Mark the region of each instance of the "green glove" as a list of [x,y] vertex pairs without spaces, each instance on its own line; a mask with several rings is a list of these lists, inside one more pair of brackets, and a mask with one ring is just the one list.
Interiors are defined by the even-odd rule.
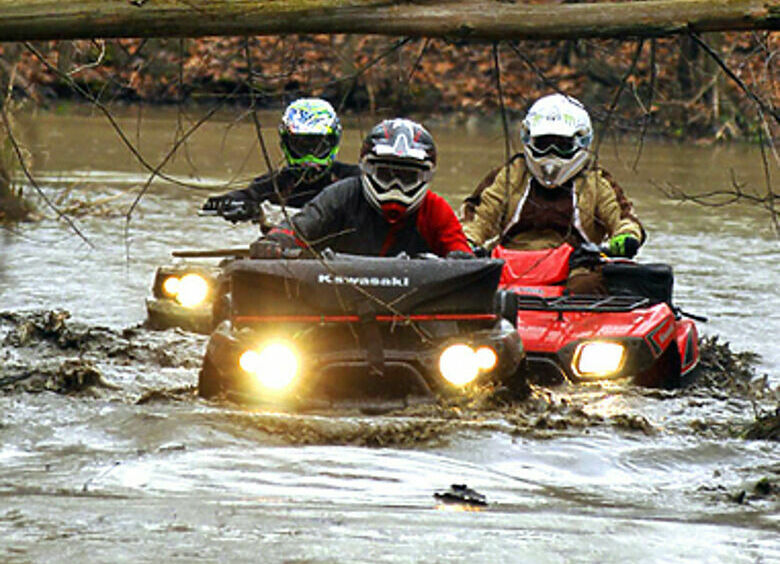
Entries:
[[610,256],[618,256],[630,258],[635,256],[640,246],[640,241],[633,236],[628,234],[620,234],[611,238],[608,243],[608,248]]

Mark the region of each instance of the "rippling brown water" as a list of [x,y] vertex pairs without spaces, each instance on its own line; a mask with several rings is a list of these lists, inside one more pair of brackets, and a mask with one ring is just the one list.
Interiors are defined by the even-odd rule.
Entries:
[[[0,379],[20,379],[0,390],[0,560],[15,562],[100,561],[205,561],[406,562],[410,561],[529,562],[752,562],[780,560],[779,452],[776,442],[739,438],[758,410],[774,410],[779,400],[764,386],[733,388],[722,382],[671,393],[616,387],[538,389],[530,400],[510,408],[475,402],[454,408],[418,408],[377,416],[348,413],[278,414],[202,402],[192,393],[205,338],[177,331],[153,332],[135,328],[144,318],[143,303],[155,266],[169,260],[170,249],[244,244],[256,236],[252,227],[195,217],[204,196],[263,171],[252,128],[227,116],[201,129],[165,170],[204,188],[192,191],[158,181],[141,201],[126,234],[122,216],[147,178],[100,116],[39,114],[22,118],[20,131],[34,155],[34,174],[53,198],[70,189],[70,203],[109,198],[102,209],[116,214],[83,217],[77,223],[96,248],[90,248],[52,219],[0,231],[0,311],[17,313],[0,315]],[[675,265],[677,302],[685,309],[711,317],[700,331],[762,355],[756,370],[769,375],[769,388],[778,386],[780,310],[778,245],[763,214],[749,207],[704,208],[667,201],[656,188],[670,183],[693,192],[729,186],[733,176],[750,189],[765,190],[760,153],[754,148],[646,144],[637,171],[631,170],[637,146],[605,142],[601,158],[633,199],[651,237],[639,258]],[[431,124],[441,155],[435,185],[454,205],[503,155],[503,139],[493,130]],[[161,160],[177,131],[176,113],[156,112],[119,122],[153,165]],[[36,335],[20,341],[20,327],[36,318],[20,311],[68,309],[72,341]],[[487,496],[489,505],[480,511],[441,505],[432,493],[463,482]],[[360,135],[356,124],[347,129],[341,158],[353,160]],[[76,390],[65,374],[89,374],[100,375]],[[268,145],[275,149],[275,115],[268,115]]]

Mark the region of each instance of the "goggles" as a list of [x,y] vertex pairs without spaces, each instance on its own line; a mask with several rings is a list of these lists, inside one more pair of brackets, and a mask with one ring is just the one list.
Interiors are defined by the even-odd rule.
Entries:
[[573,137],[569,137],[556,135],[542,135],[540,136],[532,137],[526,142],[536,156],[542,156],[549,153],[553,153],[561,157],[568,158],[572,157],[575,153],[583,147],[581,138],[577,136]]
[[285,136],[285,142],[288,150],[294,158],[300,158],[308,156],[312,156],[320,159],[328,157],[336,143],[336,138],[332,135],[310,135],[312,134],[301,135],[289,134]]
[[433,174],[432,167],[424,165],[420,166],[403,164],[394,162],[365,160],[361,165],[362,170],[368,175],[381,191],[389,191],[396,187],[405,193],[413,193],[421,184],[431,181]]

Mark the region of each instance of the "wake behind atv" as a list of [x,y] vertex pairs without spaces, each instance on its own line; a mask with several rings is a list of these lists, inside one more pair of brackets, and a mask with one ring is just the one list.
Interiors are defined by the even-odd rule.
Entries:
[[503,263],[493,259],[453,260],[434,258],[378,258],[330,254],[326,260],[304,259],[238,259],[228,265],[223,273],[227,283],[229,317],[212,333],[199,377],[199,395],[208,398],[223,394],[235,399],[293,407],[347,405],[406,404],[466,393],[471,386],[485,384],[517,389],[524,386],[520,372],[523,356],[522,344],[513,324],[517,310],[497,309],[495,298]]

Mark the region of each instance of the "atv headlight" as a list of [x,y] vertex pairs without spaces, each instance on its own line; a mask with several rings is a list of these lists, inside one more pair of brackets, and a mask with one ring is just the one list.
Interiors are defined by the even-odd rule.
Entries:
[[171,298],[175,298],[178,294],[179,286],[180,281],[178,277],[174,276],[168,276],[164,281],[162,285],[162,290],[165,295]]
[[470,346],[463,344],[455,344],[446,348],[442,353],[439,359],[439,369],[443,377],[452,384],[459,387],[464,386],[473,381],[477,376],[479,372],[479,364],[476,352]]
[[625,356],[625,347],[623,344],[614,342],[594,341],[593,342],[581,343],[576,349],[572,366],[576,373],[585,377],[602,377],[611,375],[619,371],[623,364]]
[[498,356],[496,352],[492,347],[486,346],[480,346],[475,352],[476,357],[479,370],[487,372],[493,369],[496,365],[498,361]]
[[194,307],[202,303],[208,294],[209,288],[208,283],[204,277],[197,274],[191,273],[185,275],[174,285],[176,288],[176,300],[182,305],[189,308]]
[[292,347],[285,343],[275,342],[267,345],[259,351],[253,350],[247,350],[240,356],[239,363],[242,369],[251,374],[265,387],[275,390],[280,390],[290,385],[298,373],[298,356]]

